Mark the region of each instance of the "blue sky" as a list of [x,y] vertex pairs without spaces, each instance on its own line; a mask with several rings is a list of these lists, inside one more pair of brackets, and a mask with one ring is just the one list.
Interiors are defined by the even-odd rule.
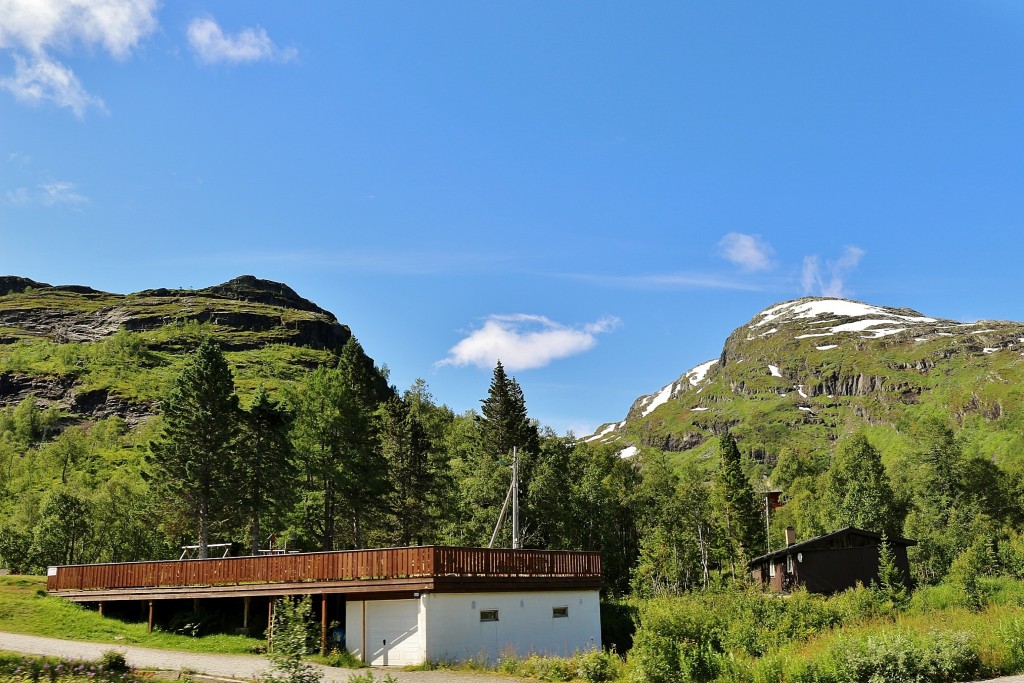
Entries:
[[531,415],[557,430],[583,433],[623,417],[631,402],[719,353],[726,335],[772,303],[808,294],[835,294],[957,319],[1024,319],[1020,282],[1024,209],[1024,11],[1014,2],[710,3],[656,2],[219,2],[212,0],[0,0],[0,273],[124,292],[153,287],[204,287],[246,273],[287,283],[346,322],[399,388],[425,378],[437,399],[459,412],[479,406],[498,355],[523,386]]

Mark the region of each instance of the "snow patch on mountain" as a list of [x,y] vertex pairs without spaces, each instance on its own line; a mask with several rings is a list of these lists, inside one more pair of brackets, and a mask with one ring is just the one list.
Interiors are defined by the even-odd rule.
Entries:
[[884,323],[890,323],[896,320],[918,323],[928,323],[937,322],[936,319],[924,316],[911,316],[894,313],[890,310],[880,307],[849,300],[823,298],[819,299],[806,299],[784,303],[765,310],[759,314],[760,319],[750,327],[760,327],[778,319],[810,319],[828,315],[849,318],[885,316]]
[[711,367],[717,363],[719,359],[714,359],[705,362],[693,368],[684,375],[689,381],[692,386],[696,386],[702,381],[703,381]]
[[618,452],[618,456],[621,458],[629,458],[634,456],[640,451],[634,444],[625,448]]
[[625,421],[621,421],[616,423],[612,423],[604,427],[601,431],[596,433],[585,439],[586,442],[596,441],[616,430],[621,428],[625,423]]
[[643,410],[642,415],[645,416],[654,411],[654,410],[668,401],[672,394],[673,387],[675,386],[675,382],[674,382],[663,387],[656,395],[652,396]]
[[817,346],[816,349],[820,351],[830,350],[836,348],[838,348],[838,345],[834,344],[831,344],[827,345]]
[[768,368],[770,372],[773,377],[783,377],[778,367],[774,365],[768,364]]

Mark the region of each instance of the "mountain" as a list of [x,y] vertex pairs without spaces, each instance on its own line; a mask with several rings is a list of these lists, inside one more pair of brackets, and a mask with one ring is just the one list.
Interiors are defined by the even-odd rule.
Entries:
[[272,389],[292,381],[310,368],[331,362],[352,334],[334,315],[302,297],[286,285],[247,275],[200,290],[152,289],[125,295],[104,292],[80,285],[55,286],[16,276],[0,276],[0,407],[16,405],[31,395],[41,408],[57,408],[65,413],[69,422],[119,416],[132,426],[157,411],[156,404],[185,354],[205,335],[219,342],[233,368],[241,392],[263,383]]
[[1024,409],[1024,324],[1004,321],[960,322],[934,318],[906,308],[892,308],[836,298],[803,298],[771,306],[727,337],[719,358],[702,362],[656,392],[637,398],[622,421],[603,425],[587,441],[617,444],[625,458],[646,448],[701,457],[710,453],[709,438],[730,428],[753,459],[771,465],[784,449],[804,452],[827,451],[838,437],[861,426],[875,432],[879,438],[894,441],[904,438],[904,425],[927,415],[936,415],[955,425],[965,440],[993,458],[1001,455],[999,432]]

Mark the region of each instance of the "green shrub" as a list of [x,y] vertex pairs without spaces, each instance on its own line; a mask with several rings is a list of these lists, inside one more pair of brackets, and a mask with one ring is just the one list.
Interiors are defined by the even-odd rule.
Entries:
[[608,651],[592,650],[580,656],[576,673],[577,677],[589,683],[600,683],[617,679],[621,672],[621,659],[613,653]]
[[115,650],[106,650],[100,655],[99,664],[103,666],[105,670],[115,672],[127,672],[129,668],[124,654]]

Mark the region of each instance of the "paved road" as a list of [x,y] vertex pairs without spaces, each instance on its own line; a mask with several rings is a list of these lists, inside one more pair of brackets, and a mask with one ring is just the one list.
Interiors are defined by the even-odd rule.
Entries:
[[[253,680],[268,667],[267,659],[253,655],[234,655],[208,654],[156,649],[134,646],[64,640],[0,632],[0,650],[75,659],[95,660],[105,651],[115,650],[124,654],[132,667],[176,671],[184,669],[209,675]],[[459,672],[437,671],[412,672],[378,668],[356,670],[319,666],[324,673],[324,683],[346,683],[350,675],[370,670],[380,680],[387,672],[399,683],[499,683],[506,682],[523,683],[523,679]]]

